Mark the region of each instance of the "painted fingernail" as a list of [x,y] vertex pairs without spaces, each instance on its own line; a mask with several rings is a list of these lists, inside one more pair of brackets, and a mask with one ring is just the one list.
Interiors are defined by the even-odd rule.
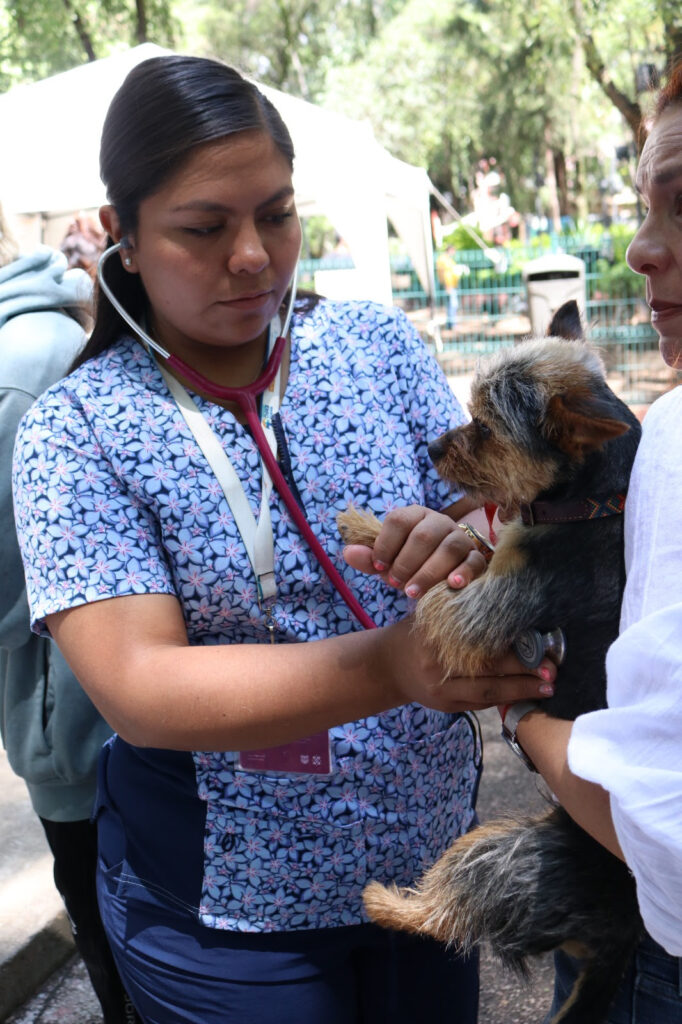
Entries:
[[551,670],[547,667],[543,667],[540,672],[541,677],[547,681],[551,680]]
[[415,599],[419,597],[421,593],[420,587],[414,584],[411,584],[405,588],[405,593],[409,598],[413,598]]
[[387,565],[379,560],[373,561],[373,565],[376,570],[380,572],[387,570]]
[[457,587],[462,586],[464,582],[464,578],[460,575],[455,575],[452,580],[453,586]]
[[402,586],[402,582],[391,575],[389,574],[388,578],[388,582],[392,585],[398,588]]
[[539,688],[539,693],[545,696],[552,696],[554,693],[554,685],[547,683],[543,683]]

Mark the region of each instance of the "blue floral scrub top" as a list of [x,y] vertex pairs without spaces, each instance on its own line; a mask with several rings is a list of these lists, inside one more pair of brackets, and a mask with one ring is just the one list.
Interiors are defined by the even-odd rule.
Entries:
[[[348,925],[364,920],[360,892],[371,878],[408,884],[472,823],[479,754],[470,718],[428,710],[414,704],[331,729],[332,776],[246,772],[238,767],[236,753],[178,752],[136,748],[115,737],[100,766],[101,851],[105,866],[121,872],[121,896],[143,892],[186,909],[208,927],[260,931]],[[123,595],[155,593],[175,594],[182,606],[191,644],[267,643],[269,635],[257,602],[251,567],[222,492],[169,393],[152,356],[135,340],[127,338],[44,393],[25,417],[18,436],[15,463],[15,500],[34,629],[44,632],[44,616],[80,604]],[[395,622],[409,610],[405,596],[344,565],[334,517],[352,501],[382,517],[392,508],[415,502],[440,509],[456,498],[437,476],[426,453],[427,442],[464,419],[444,376],[403,314],[371,304],[321,302],[310,312],[293,317],[290,374],[281,410],[293,471],[310,525],[370,616],[379,625]],[[271,498],[278,594],[274,612],[280,642],[304,642],[360,628],[310,553],[275,491]],[[260,503],[260,458],[249,433],[227,410],[199,397],[198,404],[231,457],[257,517]]]

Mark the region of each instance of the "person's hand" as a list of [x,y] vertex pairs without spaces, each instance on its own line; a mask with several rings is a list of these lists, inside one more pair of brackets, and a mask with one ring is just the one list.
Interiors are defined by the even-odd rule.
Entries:
[[454,713],[468,710],[477,711],[496,705],[505,705],[521,700],[540,700],[552,696],[557,672],[557,666],[547,658],[534,670],[525,669],[514,654],[509,653],[494,661],[478,676],[443,676],[443,671],[435,660],[419,642],[412,628],[412,621],[408,618],[381,631],[385,636],[383,670],[386,674],[387,685],[394,688],[395,695],[393,701],[396,705],[413,701],[438,710]]
[[410,505],[393,510],[387,514],[372,548],[357,544],[345,546],[343,553],[345,561],[355,569],[370,574],[378,574],[390,585],[404,590],[408,597],[417,599],[435,584],[444,580],[455,589],[463,588],[486,569],[486,560],[463,530],[447,515],[416,505]]

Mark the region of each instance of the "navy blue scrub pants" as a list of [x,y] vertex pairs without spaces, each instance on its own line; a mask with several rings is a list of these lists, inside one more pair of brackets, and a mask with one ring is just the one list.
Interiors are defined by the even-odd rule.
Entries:
[[393,1024],[476,1024],[478,1003],[478,957],[460,958],[435,941],[387,931],[371,925],[252,935],[201,927],[187,910],[156,898],[150,891],[126,879],[124,900],[120,896],[120,865],[108,870],[100,863],[98,887],[102,917],[125,985],[145,1024]]

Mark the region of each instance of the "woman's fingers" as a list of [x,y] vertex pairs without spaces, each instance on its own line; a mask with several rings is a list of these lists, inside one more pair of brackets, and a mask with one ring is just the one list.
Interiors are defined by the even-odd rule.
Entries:
[[358,544],[349,544],[344,547],[343,552],[344,559],[348,565],[357,570],[366,574],[377,574],[377,570],[374,568],[373,559],[373,552],[372,548]]
[[414,701],[438,710],[453,712],[481,709],[522,700],[540,700],[552,695],[557,672],[556,666],[547,658],[534,670],[526,670],[514,655],[510,653],[490,663],[477,675],[466,674],[445,676],[437,662],[419,642],[409,618],[386,628],[383,638],[387,672],[398,692],[393,699],[396,704]]
[[547,659],[535,670],[529,671],[523,668],[514,656],[510,655],[495,665],[495,671],[474,677],[451,677],[443,680],[443,689],[453,701],[466,705],[469,710],[482,710],[495,705],[512,703],[522,700],[540,700],[553,696],[557,667]]
[[349,564],[365,572],[379,573],[390,585],[404,589],[408,596],[418,598],[436,583],[452,577],[456,587],[464,586],[483,571],[486,561],[476,552],[472,541],[447,515],[414,505],[393,510],[386,517],[369,555],[369,549],[359,550],[360,546],[350,545],[344,549],[344,557]]

